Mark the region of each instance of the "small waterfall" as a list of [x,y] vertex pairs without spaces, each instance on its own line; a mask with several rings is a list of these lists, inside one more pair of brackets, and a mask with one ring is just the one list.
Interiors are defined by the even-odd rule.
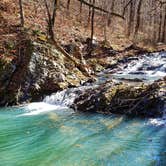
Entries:
[[[88,85],[82,86],[75,88],[69,88],[62,91],[60,91],[49,96],[46,96],[43,101],[44,103],[56,106],[58,106],[58,110],[60,108],[68,108],[72,105],[74,101],[80,94],[87,89],[93,88],[97,86],[99,86],[99,84],[104,83],[101,81],[103,77],[104,78],[104,82],[111,79],[113,78],[117,81],[119,78],[130,79],[139,79],[146,82],[152,82],[165,76],[166,76],[166,52],[161,52],[163,53],[155,53],[147,55],[143,55],[138,58],[132,58],[134,59],[128,61],[127,65],[125,64],[121,65],[120,68],[122,68],[113,74],[112,74],[111,70],[108,70],[103,72],[98,75],[98,79],[95,83]],[[166,105],[164,110],[165,110],[163,118],[154,119],[150,119],[150,123],[156,125],[161,125],[166,124]]]
[[62,91],[60,91],[56,93],[49,96],[46,96],[43,101],[43,102],[55,105],[68,106],[72,104],[77,95],[78,95],[80,90],[75,88],[70,88],[72,89],[66,89]]
[[76,97],[77,98],[84,90],[98,86],[96,85],[92,86],[88,85],[90,86],[81,86],[76,88],[72,88],[66,89],[62,91],[60,91],[56,93],[49,96],[46,96],[43,101],[43,102],[54,105],[66,106],[68,107],[72,105]]

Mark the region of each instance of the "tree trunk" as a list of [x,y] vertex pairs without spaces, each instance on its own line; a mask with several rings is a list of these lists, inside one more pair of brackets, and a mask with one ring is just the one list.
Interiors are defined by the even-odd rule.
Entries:
[[47,17],[48,17],[47,21],[48,25],[48,35],[49,35],[51,40],[54,40],[55,39],[54,30],[55,20],[58,3],[58,0],[54,0],[53,3],[53,10],[51,14],[51,8],[50,10],[48,4],[47,0],[44,0],[47,13]]
[[68,0],[67,3],[67,9],[69,12],[70,6],[70,0]]
[[139,0],[138,5],[137,11],[137,15],[136,22],[135,31],[134,35],[137,35],[139,30],[141,18],[141,9],[143,0]]
[[[110,11],[111,9],[110,13],[112,12],[114,12],[115,0],[112,0],[111,8]],[[112,17],[111,14],[110,14],[109,15],[108,22],[108,26],[110,26],[112,21]]]
[[91,36],[90,45],[89,50],[90,48],[89,52],[90,56],[93,50],[93,44],[94,30],[94,22],[95,10],[94,5],[95,7],[95,0],[93,0],[92,14],[91,17]]
[[[162,10],[160,8],[160,10],[159,13],[160,11],[159,16],[159,22],[158,33],[158,37],[157,41],[160,42],[161,42],[161,38],[162,28]],[[161,8],[162,8],[162,7],[161,6]]]
[[55,20],[57,8],[58,4],[58,0],[54,0],[53,10],[52,17],[52,24],[53,28],[55,24]]
[[82,13],[82,8],[83,4],[82,0],[81,0],[80,5],[80,16]]
[[[91,42],[93,42],[94,30],[94,20],[95,10],[93,6],[92,11],[91,24]],[[95,0],[93,0],[93,5],[95,5]]]
[[20,12],[19,11],[20,15],[20,24],[23,28],[24,26],[24,16],[23,9],[22,0],[19,0],[19,4]]
[[[90,24],[91,12],[91,7],[89,6],[88,21],[88,27]],[[91,4],[91,0],[89,0],[90,5]]]
[[164,13],[165,11],[164,20],[163,26],[162,39],[161,40],[163,43],[166,42],[166,4],[165,6]]
[[133,30],[134,18],[134,4],[132,0],[130,4],[129,18],[127,32],[127,33],[128,38],[131,34]]

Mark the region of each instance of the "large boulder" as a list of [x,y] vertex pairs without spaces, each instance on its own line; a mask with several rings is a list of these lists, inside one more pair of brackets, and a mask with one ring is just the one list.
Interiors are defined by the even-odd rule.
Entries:
[[118,114],[124,114],[134,116],[155,117],[159,117],[163,115],[164,100],[165,92],[160,92],[164,88],[161,88],[166,86],[166,81],[164,81],[156,82],[150,85],[144,85],[144,84],[136,86],[132,86],[127,84],[121,83],[115,83],[111,81],[97,87],[86,90],[77,98],[75,99],[74,103],[71,107],[78,111],[89,112],[97,112],[107,114],[113,113]]
[[28,102],[36,101],[41,100],[44,96],[65,88],[78,86],[85,81],[87,81],[89,78],[85,73],[78,68],[78,63],[75,63],[73,59],[66,56],[60,51],[52,44],[39,42],[40,41],[33,41],[29,39],[25,39],[21,42],[21,46],[18,46],[18,50],[17,57],[13,60],[9,62],[4,61],[0,60],[0,105],[13,105]]

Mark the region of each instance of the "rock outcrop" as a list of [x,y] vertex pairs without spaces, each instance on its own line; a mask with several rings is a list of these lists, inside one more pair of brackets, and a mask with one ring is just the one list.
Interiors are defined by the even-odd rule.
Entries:
[[118,114],[124,114],[133,116],[154,117],[159,117],[163,115],[164,99],[165,101],[164,97],[166,96],[166,92],[162,90],[166,88],[166,80],[161,80],[159,81],[149,85],[144,85],[144,84],[137,86],[132,86],[127,84],[121,83],[115,83],[111,81],[107,82],[103,84],[98,87],[92,88],[85,91],[77,98],[75,99],[74,103],[71,107],[78,111],[87,112],[97,112],[107,114],[113,113]]
[[29,39],[24,39],[18,47],[17,52],[18,56],[14,58],[9,60],[5,57],[0,59],[0,105],[12,105],[19,104],[24,102],[37,101],[42,99],[43,95],[47,95],[60,90],[64,89],[68,87],[73,87],[78,86],[85,81],[87,81],[89,78],[86,73],[78,68],[78,63],[74,63],[74,62],[71,58],[67,57],[61,52],[57,50],[55,46],[47,43],[37,42],[33,41]]

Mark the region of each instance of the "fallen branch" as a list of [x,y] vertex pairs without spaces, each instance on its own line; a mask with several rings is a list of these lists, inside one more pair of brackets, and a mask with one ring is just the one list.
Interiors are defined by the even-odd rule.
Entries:
[[82,65],[82,64],[77,63],[72,57],[72,56],[68,53],[54,40],[53,39],[53,43],[57,50],[61,52],[61,53],[67,57],[74,63],[76,67],[82,71],[85,76],[92,77],[90,75],[87,71]]

